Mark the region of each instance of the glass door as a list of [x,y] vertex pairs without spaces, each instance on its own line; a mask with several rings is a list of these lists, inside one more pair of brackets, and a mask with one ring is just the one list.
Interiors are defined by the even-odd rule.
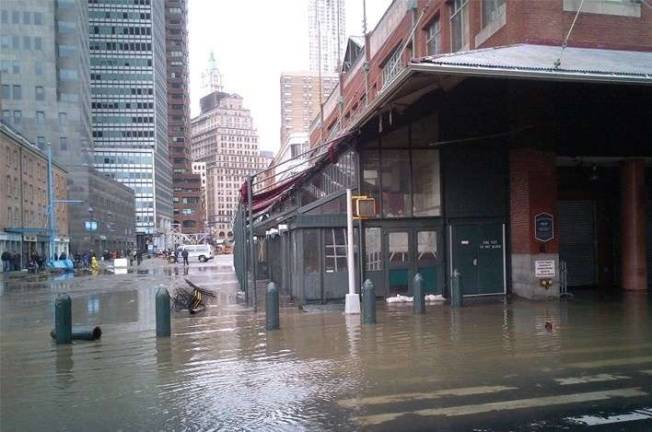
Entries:
[[426,294],[440,295],[442,291],[440,282],[441,272],[438,242],[438,232],[434,230],[424,230],[422,231],[417,231],[417,249],[416,264],[417,270],[423,278],[424,286],[424,290]]
[[409,289],[410,270],[409,237],[409,231],[391,231],[386,234],[388,279],[388,288],[387,292],[388,296],[393,296],[399,293],[407,296]]

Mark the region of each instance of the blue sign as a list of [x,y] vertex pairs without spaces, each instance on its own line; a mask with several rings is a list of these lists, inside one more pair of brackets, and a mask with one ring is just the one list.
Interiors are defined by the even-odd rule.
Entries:
[[542,242],[547,242],[554,239],[554,219],[552,215],[548,213],[540,213],[535,216],[535,239]]

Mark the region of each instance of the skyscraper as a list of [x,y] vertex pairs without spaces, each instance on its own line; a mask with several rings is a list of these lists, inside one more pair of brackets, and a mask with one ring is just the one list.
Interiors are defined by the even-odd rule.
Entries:
[[140,0],[136,1],[89,0],[89,15],[91,79],[95,167],[135,190],[136,208],[136,228],[141,248],[147,242],[154,241],[153,235],[168,232],[172,221],[172,171],[169,159],[166,78],[165,23],[165,3],[161,1]]
[[[88,0],[43,1],[5,0],[0,5],[0,79],[2,83],[2,110],[3,120],[42,150],[51,145],[55,159],[68,171],[68,198],[77,202],[69,206],[70,234],[70,249],[73,253],[91,248],[127,248],[133,239],[133,218],[126,209],[133,209],[133,191],[105,177],[92,168],[91,107],[88,38]],[[97,231],[90,233],[85,230],[85,223],[90,217],[97,222]]]
[[[214,91],[200,99],[201,113],[192,120],[191,155],[197,169],[201,166],[195,162],[205,163],[206,192],[207,199],[206,208],[207,222],[211,230],[218,239],[233,239],[232,224],[239,199],[239,189],[244,179],[269,165],[272,157],[259,151],[258,136],[250,111],[244,107],[242,96],[219,91]],[[217,70],[213,62],[209,62],[209,68],[205,76]]]
[[342,61],[343,49],[346,42],[345,35],[346,28],[345,5],[345,0],[309,0],[308,7],[309,62],[310,71],[314,72],[333,73],[337,72],[338,60]]
[[168,140],[170,152],[170,159],[173,169],[172,179],[173,185],[173,228],[182,233],[191,234],[201,232],[203,228],[203,219],[201,185],[201,176],[192,173],[192,168],[189,156],[190,140],[190,106],[188,82],[188,59],[187,0],[165,0],[166,26],[167,84],[168,112]]

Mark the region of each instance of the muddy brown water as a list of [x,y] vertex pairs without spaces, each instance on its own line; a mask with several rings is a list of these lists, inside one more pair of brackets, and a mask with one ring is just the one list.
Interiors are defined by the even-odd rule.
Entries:
[[[264,330],[264,313],[255,314],[240,302],[230,265],[221,261],[207,266],[192,266],[185,276],[181,268],[148,263],[149,267],[124,275],[86,276],[60,280],[6,281],[0,293],[0,429],[9,431],[46,430],[78,431],[104,430],[359,430],[358,418],[375,410],[355,400],[399,394],[476,386],[495,386],[522,381],[536,384],[564,371],[573,363],[627,356],[652,356],[651,322],[648,297],[638,296],[603,303],[590,299],[537,303],[522,301],[472,305],[459,310],[429,304],[426,316],[412,316],[409,305],[379,306],[377,326],[361,326],[359,317],[347,317],[333,309],[302,311],[289,307],[282,309],[281,330],[269,333]],[[169,339],[155,339],[154,295],[159,286],[183,286],[183,276],[217,294],[205,313],[193,317],[182,311],[173,315],[173,336]],[[102,326],[103,336],[99,341],[57,347],[50,338],[55,295],[65,292],[72,296],[74,324]]]

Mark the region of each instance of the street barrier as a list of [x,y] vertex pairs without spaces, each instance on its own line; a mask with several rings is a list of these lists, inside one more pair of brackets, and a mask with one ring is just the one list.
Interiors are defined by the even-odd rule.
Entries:
[[455,269],[451,277],[451,294],[450,305],[455,308],[463,306],[463,290],[462,279],[461,275],[457,269]]
[[278,329],[280,328],[279,309],[279,292],[274,282],[270,282],[267,286],[266,293],[266,328],[268,331]]
[[72,344],[72,324],[71,301],[70,296],[63,294],[58,296],[55,301],[55,338],[56,344]]
[[170,337],[171,333],[171,320],[170,297],[166,288],[159,288],[156,294],[155,305],[156,303],[156,337]]
[[418,273],[414,276],[413,285],[413,292],[414,296],[413,307],[413,314],[425,314],[425,294],[423,284],[423,277]]
[[362,314],[363,324],[376,324],[376,302],[375,289],[374,285],[372,281],[367,278],[363,284],[362,291],[362,304],[363,302]]

